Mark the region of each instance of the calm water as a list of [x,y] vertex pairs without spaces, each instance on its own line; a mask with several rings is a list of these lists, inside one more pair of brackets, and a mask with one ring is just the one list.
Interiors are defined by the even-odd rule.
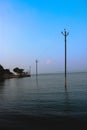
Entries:
[[68,74],[68,78],[67,76],[68,82],[67,89],[64,88],[64,75],[62,74],[57,74],[39,75],[37,80],[35,76],[34,76],[27,78],[9,79],[2,82],[0,82],[0,119],[4,119],[6,115],[12,115],[10,114],[19,115],[39,116],[74,116],[78,117],[79,116],[83,116],[87,117],[87,73],[71,73],[73,74]]

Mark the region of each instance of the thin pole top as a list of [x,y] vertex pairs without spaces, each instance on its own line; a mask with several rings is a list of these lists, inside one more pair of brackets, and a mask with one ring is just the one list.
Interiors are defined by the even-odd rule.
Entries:
[[38,60],[36,60],[36,63],[38,63]]
[[66,29],[64,29],[64,32],[60,32],[65,36],[68,36],[69,34],[69,32],[66,32]]

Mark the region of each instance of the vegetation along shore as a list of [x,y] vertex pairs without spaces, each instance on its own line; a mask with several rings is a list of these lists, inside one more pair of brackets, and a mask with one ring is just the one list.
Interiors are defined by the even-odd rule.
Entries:
[[24,69],[21,69],[17,67],[13,69],[13,72],[12,72],[8,69],[4,69],[4,68],[1,64],[0,67],[0,79],[2,80],[3,79],[16,78],[29,77],[32,75],[28,72],[24,72]]

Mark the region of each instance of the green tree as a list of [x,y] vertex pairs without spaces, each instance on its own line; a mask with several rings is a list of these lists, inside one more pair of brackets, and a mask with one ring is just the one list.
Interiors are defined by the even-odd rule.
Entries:
[[4,73],[4,69],[2,65],[0,65],[0,75],[1,77]]
[[22,74],[24,70],[25,69],[21,69],[17,67],[13,69],[13,71],[19,74]]
[[5,69],[4,72],[4,74],[9,74],[9,75],[14,73],[10,72],[10,70],[9,69]]

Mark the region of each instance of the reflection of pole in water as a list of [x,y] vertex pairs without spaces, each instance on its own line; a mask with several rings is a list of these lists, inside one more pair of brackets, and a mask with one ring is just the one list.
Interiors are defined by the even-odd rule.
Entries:
[[36,85],[38,88],[38,77],[36,75]]
[[66,29],[64,29],[64,32],[60,32],[64,35],[65,45],[65,89],[67,86],[67,78],[66,80],[67,76],[67,52],[66,48],[67,50],[66,41],[66,37],[70,34],[66,32]]
[[66,114],[69,114],[70,110],[71,112],[71,107],[70,103],[69,94],[67,90],[67,88],[65,88],[65,110]]

